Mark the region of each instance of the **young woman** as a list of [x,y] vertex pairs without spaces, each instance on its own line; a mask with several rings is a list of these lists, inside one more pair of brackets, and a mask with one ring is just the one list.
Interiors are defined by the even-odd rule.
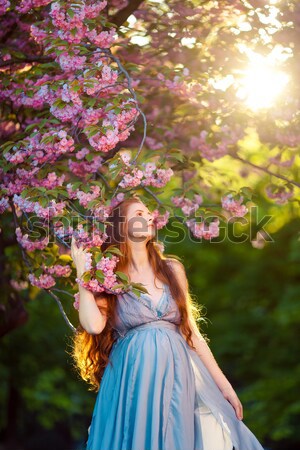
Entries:
[[[148,292],[139,296],[130,291],[124,294],[115,295],[102,293],[96,295],[80,286],[79,326],[73,339],[72,355],[82,378],[90,383],[98,391],[85,450],[264,450],[257,439],[242,421],[243,408],[233,388],[217,364],[204,337],[199,331],[195,319],[199,313],[192,301],[183,264],[173,257],[168,257],[159,250],[152,214],[137,196],[125,200],[114,208],[106,232],[110,238],[103,245],[103,249],[112,244],[116,245],[122,252],[117,269],[127,274],[131,281],[144,284]],[[84,271],[84,250],[72,242],[72,256],[79,278]]]

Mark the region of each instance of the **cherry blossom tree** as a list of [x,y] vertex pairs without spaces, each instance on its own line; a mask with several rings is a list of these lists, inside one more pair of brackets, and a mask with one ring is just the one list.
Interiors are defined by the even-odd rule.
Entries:
[[[111,247],[103,253],[99,250],[106,239],[105,226],[113,207],[135,191],[152,208],[157,228],[164,229],[175,217],[193,238],[209,240],[220,237],[220,224],[249,217],[250,210],[256,203],[255,182],[260,179],[266,199],[278,205],[298,203],[299,173],[299,104],[296,76],[299,47],[297,35],[300,19],[300,8],[295,0],[279,6],[276,1],[186,1],[71,1],[28,0],[16,1],[1,1],[0,12],[2,18],[0,74],[2,111],[1,128],[0,211],[3,222],[0,237],[5,261],[1,263],[2,283],[9,287],[1,308],[6,318],[2,334],[26,320],[26,312],[20,305],[33,289],[44,289],[56,300],[67,323],[72,328],[58,295],[64,293],[70,296],[78,308],[78,295],[74,286],[75,274],[70,255],[70,239],[72,235],[88,249],[86,265],[87,271],[81,282],[95,292],[118,292],[131,287],[123,273],[114,271],[118,260],[118,249]],[[252,245],[257,245],[257,239],[251,238]]]

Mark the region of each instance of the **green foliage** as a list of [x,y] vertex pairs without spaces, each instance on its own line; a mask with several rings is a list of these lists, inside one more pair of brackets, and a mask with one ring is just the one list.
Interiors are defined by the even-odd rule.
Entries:
[[[2,338],[1,345],[0,375],[3,387],[0,391],[0,428],[3,429],[6,424],[6,414],[8,395],[12,388],[18,393],[19,401],[14,404],[17,416],[16,433],[20,442],[26,442],[26,449],[41,448],[45,450],[56,448],[70,448],[71,442],[81,441],[86,438],[96,394],[88,391],[87,386],[79,377],[73,368],[71,358],[68,354],[69,350],[71,331],[67,329],[62,317],[53,299],[46,294],[40,294],[36,299],[28,303],[29,321],[23,326]],[[78,319],[78,313],[73,310],[71,303],[66,308],[74,324]],[[50,442],[43,440],[44,430],[52,430]],[[66,436],[70,436],[68,442],[60,443]]]

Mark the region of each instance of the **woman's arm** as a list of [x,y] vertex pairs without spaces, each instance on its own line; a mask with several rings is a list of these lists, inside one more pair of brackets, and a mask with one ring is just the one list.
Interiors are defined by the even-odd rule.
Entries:
[[[227,399],[234,409],[236,415],[239,420],[243,420],[243,407],[237,395],[232,386],[218,365],[210,349],[205,340],[199,331],[194,318],[190,312],[188,318],[188,319],[192,332],[192,340],[197,353],[209,371],[225,399]],[[173,259],[172,264],[173,269],[181,286],[186,294],[188,291],[188,284],[185,269],[181,262]]]
[[100,334],[103,330],[106,324],[107,316],[101,311],[99,307],[103,302],[105,305],[106,299],[98,298],[96,301],[94,294],[83,287],[79,285],[79,319],[80,323],[85,330],[90,334]]
[[[79,285],[79,321],[83,328],[90,334],[100,334],[103,330],[106,324],[107,317],[106,316],[99,307],[107,300],[99,298],[97,300],[92,292]],[[72,258],[77,271],[77,277],[80,278],[85,270],[85,251],[80,247],[78,248],[72,235],[71,252]]]

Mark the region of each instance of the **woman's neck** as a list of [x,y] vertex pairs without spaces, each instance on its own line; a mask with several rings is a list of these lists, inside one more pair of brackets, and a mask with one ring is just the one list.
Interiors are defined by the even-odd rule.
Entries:
[[130,244],[131,248],[131,252],[132,260],[130,266],[128,266],[128,269],[130,273],[132,272],[141,273],[142,271],[151,269],[151,266],[149,260],[147,247],[146,247],[145,243],[139,242],[131,242]]

